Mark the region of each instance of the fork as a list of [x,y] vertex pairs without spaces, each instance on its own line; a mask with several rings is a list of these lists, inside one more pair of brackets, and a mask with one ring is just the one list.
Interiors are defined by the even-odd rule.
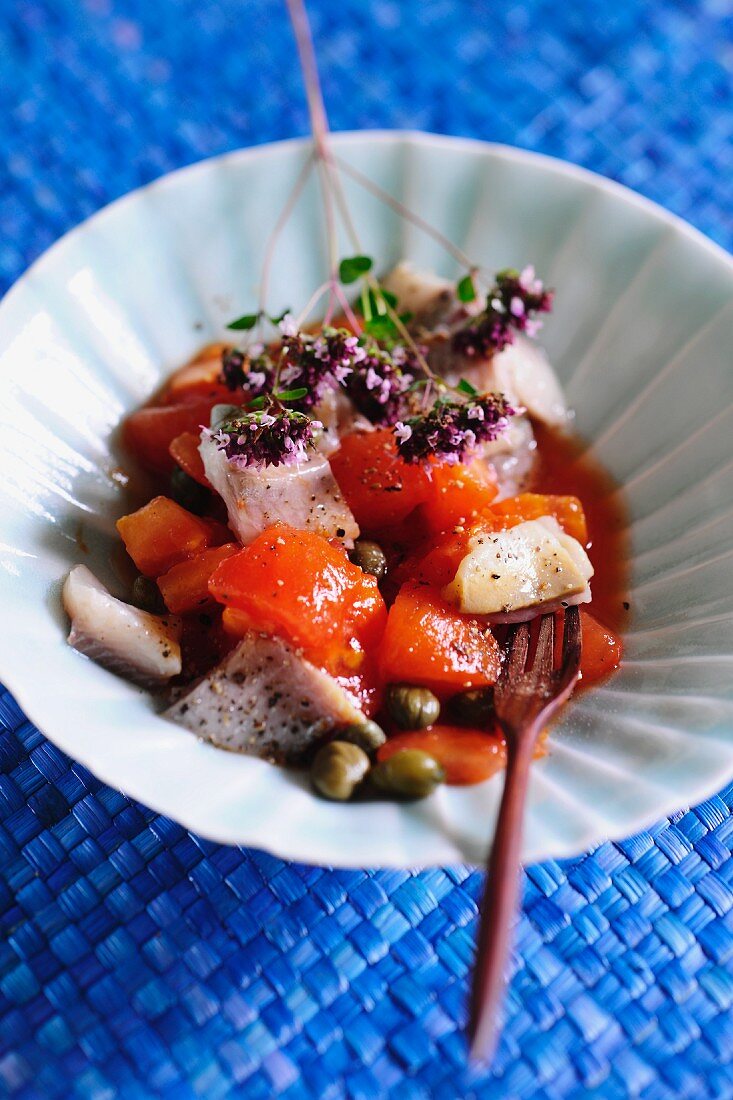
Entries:
[[481,910],[470,1012],[471,1060],[486,1062],[491,1058],[498,1035],[497,1016],[505,984],[505,970],[510,949],[512,920],[517,907],[523,819],[530,767],[540,733],[570,695],[579,677],[581,646],[581,625],[577,606],[565,610],[562,653],[559,665],[555,665],[555,615],[547,614],[536,620],[515,625],[508,635],[501,674],[495,688],[495,713],[506,739],[507,761],[504,786],[495,835],[487,867],[487,880]]

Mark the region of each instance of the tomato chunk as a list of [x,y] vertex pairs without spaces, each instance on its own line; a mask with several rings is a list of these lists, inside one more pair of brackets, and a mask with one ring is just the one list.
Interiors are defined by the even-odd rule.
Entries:
[[504,527],[511,527],[525,521],[532,520],[544,515],[553,516],[565,531],[585,546],[588,540],[588,533],[586,519],[581,501],[576,496],[546,494],[525,493],[493,504],[488,513],[500,520]]
[[355,432],[343,438],[339,449],[330,459],[331,467],[341,490],[363,533],[372,534],[401,521],[420,504],[427,500],[430,492],[430,476],[423,465],[406,463],[399,455],[392,430],[384,428],[369,432]]
[[620,665],[622,657],[622,643],[620,639],[600,623],[586,609],[581,609],[582,635],[581,668],[582,678],[581,683],[586,686],[603,680]]
[[122,517],[117,522],[117,528],[130,556],[141,573],[149,577],[157,577],[166,572],[174,565],[191,557],[216,541],[213,522],[194,515],[166,496],[157,496],[137,511]]
[[124,445],[143,467],[155,473],[169,473],[174,467],[174,460],[170,452],[171,442],[185,432],[198,432],[201,426],[209,423],[211,409],[218,399],[198,398],[190,403],[175,404],[162,407],[145,407],[131,414],[123,423],[122,438]]
[[189,362],[178,369],[168,378],[159,398],[159,404],[173,404],[185,402],[195,397],[208,396],[217,388],[221,390],[226,389],[221,381],[222,357],[226,344],[214,344],[205,348]]
[[399,733],[390,737],[379,749],[377,755],[379,761],[386,760],[402,749],[419,749],[429,754],[441,764],[446,774],[446,783],[453,785],[469,785],[485,781],[506,766],[506,748],[504,740],[499,733],[484,733],[460,727],[436,725],[423,730]]
[[242,633],[249,628],[281,637],[303,651],[308,659],[333,672],[355,673],[364,665],[364,651],[379,643],[386,621],[386,609],[375,579],[350,562],[342,549],[333,546],[316,534],[279,525],[264,532],[248,546],[222,563],[211,577],[208,588],[217,601],[226,605],[224,624],[225,630]]
[[429,531],[434,533],[451,530],[457,526],[469,525],[486,512],[497,494],[496,482],[488,468],[478,460],[468,464],[435,463],[430,466],[431,483],[428,498],[421,508],[421,514]]
[[164,574],[158,578],[158,585],[168,610],[177,615],[200,609],[213,601],[208,586],[209,579],[220,563],[240,550],[237,543],[227,543],[221,546],[204,549],[194,557],[173,566]]
[[206,475],[202,458],[199,451],[200,433],[194,432],[185,432],[172,440],[169,446],[169,453],[174,460],[186,473],[200,484],[208,488],[212,488]]
[[385,682],[404,682],[442,689],[448,687],[456,689],[487,686],[496,682],[500,669],[500,649],[489,629],[470,616],[457,613],[442,597],[438,588],[419,580],[403,584],[390,611],[380,653],[380,666]]

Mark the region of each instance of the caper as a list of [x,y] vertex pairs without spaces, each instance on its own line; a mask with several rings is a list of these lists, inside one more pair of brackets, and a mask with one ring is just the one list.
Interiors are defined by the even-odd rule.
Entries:
[[416,799],[428,797],[446,777],[442,767],[437,760],[424,751],[417,749],[402,749],[372,768],[370,778],[380,790],[405,798]]
[[135,579],[132,586],[132,602],[140,609],[153,613],[160,613],[165,612],[166,608],[160,591],[155,581],[142,575],[138,575]]
[[339,739],[359,747],[369,754],[375,752],[386,740],[386,736],[383,730],[375,721],[366,720],[361,723],[356,723],[347,727],[339,733]]
[[189,511],[198,514],[206,510],[211,496],[205,486],[201,485],[181,468],[177,467],[171,472],[170,483],[171,498]]
[[369,771],[370,763],[366,753],[357,745],[342,741],[333,741],[323,746],[312,761],[310,775],[312,784],[318,793],[329,799],[343,801],[348,800],[356,787]]
[[459,721],[476,726],[482,727],[494,721],[494,695],[493,688],[485,688],[471,690],[457,694],[450,699],[450,711]]
[[437,721],[440,714],[440,703],[436,696],[427,688],[402,684],[392,684],[387,690],[385,701],[386,708],[396,724],[404,729],[413,730],[423,728]]
[[385,555],[379,544],[373,541],[362,539],[358,539],[349,553],[349,557],[353,564],[358,565],[365,572],[374,576],[379,583],[385,578],[387,571],[387,563]]

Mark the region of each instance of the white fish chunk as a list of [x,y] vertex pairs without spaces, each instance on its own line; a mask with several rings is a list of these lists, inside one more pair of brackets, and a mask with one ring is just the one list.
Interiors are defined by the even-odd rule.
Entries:
[[412,313],[411,327],[433,328],[440,324],[447,323],[457,311],[465,316],[466,311],[456,297],[455,284],[431,272],[418,269],[410,261],[402,261],[385,277],[382,284],[387,291],[395,295],[400,311]]
[[109,592],[86,566],[80,565],[72,569],[65,581],[62,592],[63,605],[71,621],[71,630],[68,637],[68,644],[110,670],[147,687],[163,684],[181,671],[180,620],[173,616],[158,616],[132,606],[112,596]]
[[328,457],[338,449],[342,437],[354,431],[374,431],[372,423],[357,410],[350,398],[342,389],[328,391],[313,409],[313,417],[323,425],[323,431],[318,434],[316,440],[316,450]]
[[544,349],[518,332],[513,343],[491,357],[480,359],[466,357],[452,352],[449,338],[436,339],[430,348],[429,359],[431,366],[454,385],[462,378],[467,379],[479,392],[494,391],[503,393],[513,406],[523,408],[536,419],[552,427],[562,428],[567,425],[570,415],[561,386]]
[[163,715],[217,746],[278,762],[300,763],[319,742],[339,729],[365,720],[351,698],[331,676],[312,665],[282,640],[251,632],[220,664],[170,706]]
[[589,582],[594,571],[586,552],[579,542],[564,531],[554,517],[544,516],[498,532],[479,531],[471,537],[467,554],[461,561],[454,579],[444,590],[444,595],[464,613],[488,616],[491,622],[521,621],[570,604],[589,602],[590,598]]
[[279,521],[297,529],[308,530],[328,538],[339,538],[349,547],[359,535],[359,528],[336,482],[327,457],[315,451],[304,461],[293,465],[241,469],[232,464],[212,439],[203,433],[199,449],[209,482],[222,498],[227,508],[229,523],[243,545],[248,545],[263,531]]

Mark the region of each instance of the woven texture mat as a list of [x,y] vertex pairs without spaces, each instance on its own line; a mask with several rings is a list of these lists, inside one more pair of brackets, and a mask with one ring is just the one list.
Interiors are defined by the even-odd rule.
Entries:
[[[462,1027],[481,876],[458,867],[432,871],[332,871],[289,864],[262,854],[209,844],[102,784],[44,740],[7,694],[0,694],[0,1094],[16,1098],[217,1097],[587,1097],[733,1097],[733,789],[624,843],[606,844],[577,860],[529,868],[505,1033],[491,1072],[466,1071]],[[565,157],[627,183],[687,218],[728,248],[733,244],[733,20],[730,0],[685,3],[450,0],[313,0],[311,5],[334,128],[414,127],[505,141]],[[291,39],[276,0],[0,0],[0,283],[4,288],[62,232],[129,188],[208,154],[305,132],[305,114]]]

